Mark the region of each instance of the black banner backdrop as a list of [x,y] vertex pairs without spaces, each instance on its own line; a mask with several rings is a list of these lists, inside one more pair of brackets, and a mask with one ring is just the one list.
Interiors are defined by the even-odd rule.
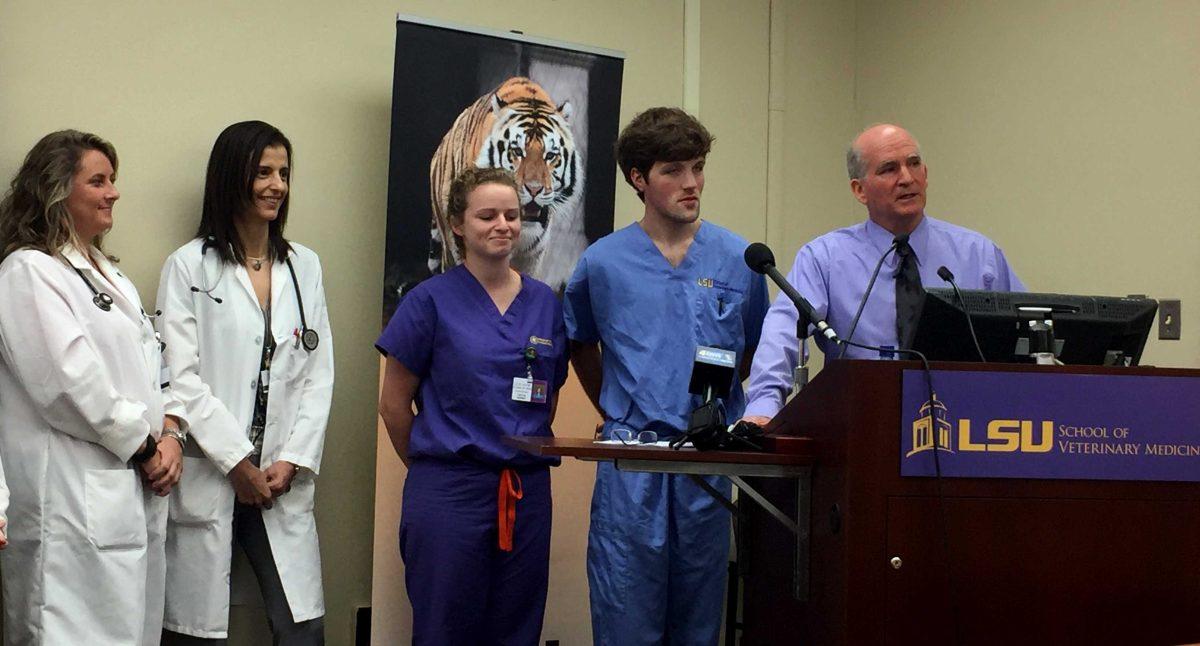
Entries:
[[618,129],[624,55],[616,52],[399,16],[397,28],[390,151],[383,316],[385,326],[403,294],[416,283],[459,262],[444,215],[445,193],[454,174],[468,166],[502,166],[514,172],[521,186],[522,232],[512,265],[560,292],[583,250],[592,241],[612,231],[616,169],[613,146]]

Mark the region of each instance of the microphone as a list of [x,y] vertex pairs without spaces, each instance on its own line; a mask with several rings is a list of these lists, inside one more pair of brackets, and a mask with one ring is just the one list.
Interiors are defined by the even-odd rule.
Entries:
[[[876,265],[869,281],[865,292],[860,302],[850,328],[850,331],[847,337],[847,341],[851,341],[874,284],[881,269],[883,263],[889,255],[893,253],[900,245],[907,244],[910,235],[906,233],[895,237],[891,245],[880,258]],[[843,357],[848,347],[848,345],[843,345],[839,358]]]
[[736,371],[736,352],[716,347],[697,346],[695,353],[695,358],[689,386],[690,393],[702,396],[704,402],[690,413],[687,430],[671,442],[670,447],[677,449],[690,440],[698,450],[711,450],[723,446],[722,436],[726,431],[726,422],[724,406],[718,398],[727,397]]
[[987,361],[980,345],[974,329],[972,319],[964,298],[956,282],[953,274],[945,265],[938,267],[937,275],[943,280],[949,283],[952,287],[967,320],[969,332],[978,354],[982,363],[986,363]]
[[703,396],[706,403],[714,399],[727,397],[736,372],[736,352],[729,350],[715,347],[697,346],[695,353],[694,363],[689,385],[689,393]]
[[210,290],[202,290],[195,286],[191,286],[190,289],[193,293],[200,293],[205,295],[218,304],[220,304],[223,302],[221,298],[217,297],[211,295]]
[[775,267],[775,259],[772,251],[765,244],[756,242],[749,245],[744,252],[744,259],[749,268],[758,273],[767,275],[794,304],[802,315],[812,322],[820,333],[835,344],[840,342],[836,332],[822,319],[818,317],[810,303],[794,289]]

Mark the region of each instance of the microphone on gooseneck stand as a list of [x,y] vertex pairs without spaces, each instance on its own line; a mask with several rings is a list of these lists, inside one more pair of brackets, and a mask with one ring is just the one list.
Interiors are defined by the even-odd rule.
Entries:
[[820,333],[835,344],[840,342],[837,334],[825,321],[817,316],[811,304],[792,287],[776,268],[773,252],[765,244],[756,242],[748,246],[744,253],[744,259],[749,268],[758,273],[767,275],[793,303],[801,315],[811,321]]
[[[909,234],[900,234],[894,238],[893,242],[880,258],[876,265],[868,283],[866,290],[860,302],[850,328],[850,330],[846,338],[847,342],[852,340],[860,318],[878,275],[884,262],[889,255],[896,251],[898,247],[907,243],[909,239]],[[842,358],[849,347],[848,344],[843,344],[838,358]]]
[[970,334],[973,342],[980,358],[981,362],[986,363],[986,358],[982,350],[975,332],[971,316],[966,304],[963,296],[956,282],[953,273],[945,266],[940,266],[937,271],[938,276],[951,285],[966,317]]

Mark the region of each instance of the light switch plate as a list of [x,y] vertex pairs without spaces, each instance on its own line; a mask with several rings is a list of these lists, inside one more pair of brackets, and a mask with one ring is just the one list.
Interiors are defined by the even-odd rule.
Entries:
[[1181,322],[1180,318],[1181,312],[1181,300],[1175,300],[1160,300],[1159,304],[1158,321],[1159,319],[1158,338],[1161,340],[1180,340]]

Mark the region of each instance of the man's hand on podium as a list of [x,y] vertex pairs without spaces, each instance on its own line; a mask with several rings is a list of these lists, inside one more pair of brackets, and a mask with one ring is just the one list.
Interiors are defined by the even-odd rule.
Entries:
[[771,422],[771,418],[762,416],[752,415],[748,415],[741,418],[739,421],[745,421],[759,426],[764,428]]

